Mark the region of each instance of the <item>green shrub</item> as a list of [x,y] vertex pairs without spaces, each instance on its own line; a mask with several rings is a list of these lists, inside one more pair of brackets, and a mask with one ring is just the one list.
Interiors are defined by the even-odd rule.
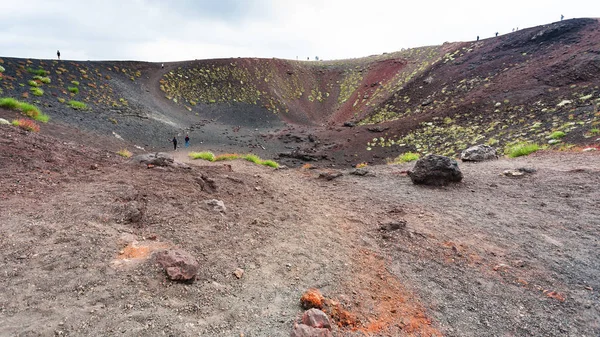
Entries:
[[41,96],[45,93],[44,92],[41,88],[35,87],[31,87],[31,91],[34,96]]
[[72,84],[75,86],[79,86],[80,84],[80,82],[76,81],[71,81],[71,85]]
[[234,160],[240,158],[240,155],[235,153],[230,153],[226,154],[223,154],[219,155],[214,158],[214,161],[223,161]]
[[187,155],[192,159],[201,159],[206,160],[211,162],[215,161],[215,157],[213,153],[211,152],[205,151],[203,152],[191,152]]
[[274,168],[278,168],[279,166],[279,164],[272,160],[264,160],[259,164],[261,165],[270,167]]
[[63,98],[58,98],[58,100],[60,103],[64,103],[67,101]]
[[84,103],[79,101],[71,100],[68,103],[70,107],[76,110],[83,110],[87,109],[87,105]]
[[117,154],[121,156],[126,158],[130,158],[132,155],[132,154],[129,150],[125,149],[123,149],[117,152]]
[[589,130],[589,134],[594,135],[600,135],[600,129],[596,128],[591,129]]
[[50,119],[49,116],[42,113],[39,108],[31,104],[19,101],[13,98],[0,98],[0,107],[11,110],[14,110],[22,112],[25,115],[35,120],[40,121],[46,123]]
[[29,86],[33,87],[37,87],[40,85],[34,80],[29,80],[28,82]]
[[77,87],[68,87],[68,91],[72,93],[77,94],[79,93],[79,88]]
[[38,124],[37,125],[34,121],[27,119],[17,119],[19,120],[15,120],[10,123],[14,126],[16,126],[28,131],[35,132],[39,132],[40,128]]
[[48,72],[42,69],[38,69],[36,70],[32,68],[27,68],[27,71],[32,74],[40,76],[47,76],[48,74]]
[[242,157],[245,160],[252,162],[256,164],[260,164],[261,160],[260,157],[254,154],[247,154]]
[[507,148],[506,152],[509,157],[513,158],[521,156],[525,156],[537,151],[540,150],[540,146],[538,144],[532,143],[520,143],[508,148]]
[[45,77],[37,75],[35,77],[34,75],[34,80],[38,80],[43,83],[47,84],[51,83],[51,79],[49,77]]
[[564,137],[565,137],[566,133],[562,131],[556,131],[552,133],[548,136],[548,138],[553,139],[560,139]]
[[19,106],[19,101],[13,98],[1,98],[0,101],[0,107],[11,110],[17,110],[18,104]]
[[400,164],[414,161],[419,159],[420,155],[417,153],[410,152],[406,152],[393,159],[390,164]]
[[6,69],[2,66],[0,66],[0,73],[3,73],[5,70]]

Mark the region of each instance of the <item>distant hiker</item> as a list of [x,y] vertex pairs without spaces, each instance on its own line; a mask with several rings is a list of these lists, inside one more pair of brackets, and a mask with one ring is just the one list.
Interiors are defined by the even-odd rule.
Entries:
[[164,63],[162,63],[161,66],[162,69],[164,69]]
[[311,58],[307,57],[307,61],[311,60],[309,59]]
[[499,33],[497,31],[495,34],[496,38],[497,37]]
[[479,41],[479,36],[477,36],[477,41]]
[[61,51],[57,50],[57,55],[59,61],[60,59],[60,52]]
[[515,30],[515,28],[513,28],[512,31],[513,33]]
[[186,135],[185,140],[185,146],[186,148],[189,147],[189,139],[190,141],[189,135]]
[[564,17],[565,16],[561,14],[561,21],[563,21]]
[[175,136],[172,141],[174,148],[175,152],[177,149],[177,144],[178,142]]

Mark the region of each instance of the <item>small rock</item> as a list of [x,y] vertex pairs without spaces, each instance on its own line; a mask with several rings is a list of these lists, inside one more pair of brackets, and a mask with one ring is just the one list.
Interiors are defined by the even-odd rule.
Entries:
[[226,210],[226,208],[223,201],[215,199],[211,199],[209,200],[205,200],[204,202],[207,207],[211,210],[217,212],[225,212]]
[[404,220],[399,220],[397,221],[393,221],[380,225],[380,230],[385,231],[393,231],[406,228],[407,222]]
[[357,125],[353,122],[346,122],[342,125],[345,127],[354,127]]
[[98,164],[94,164],[90,165],[90,170],[98,170],[99,167]]
[[561,142],[561,140],[557,139],[550,139],[548,142],[548,144],[556,144]]
[[369,174],[369,170],[368,170],[364,168],[358,168],[353,170],[349,173],[352,175],[363,176],[367,176],[365,175]]
[[597,151],[597,149],[592,147],[588,148],[584,148],[582,151],[582,152]]
[[244,270],[240,268],[238,268],[232,273],[238,278],[236,279],[241,279],[244,274]]
[[327,329],[321,328],[314,328],[304,324],[295,324],[290,336],[293,337],[332,337],[331,331]]
[[476,162],[490,160],[498,159],[498,155],[496,149],[490,146],[484,145],[477,145],[469,148],[465,150],[461,153],[460,158],[463,161],[472,161]]
[[0,119],[0,125],[10,125],[10,122],[8,120],[1,118]]
[[323,309],[323,304],[324,298],[323,296],[318,289],[308,289],[302,296],[300,300],[302,308],[303,308],[307,310],[313,308]]
[[328,316],[322,311],[315,308],[313,308],[308,310],[303,314],[302,319],[302,323],[311,327],[316,328],[322,328],[331,329],[331,324]]
[[195,278],[199,268],[199,265],[197,261],[192,255],[185,251],[180,249],[171,249],[157,253],[156,258],[156,262],[160,264],[165,270],[169,279],[176,281],[193,281]]
[[322,172],[319,174],[319,178],[325,179],[329,181],[342,176],[343,174],[340,172]]

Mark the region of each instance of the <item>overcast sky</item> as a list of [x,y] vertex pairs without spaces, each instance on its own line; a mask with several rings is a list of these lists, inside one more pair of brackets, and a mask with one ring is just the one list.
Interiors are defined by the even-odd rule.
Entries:
[[566,19],[578,17],[600,17],[600,0],[498,0],[494,1],[354,0],[195,0],[21,0],[0,0],[0,57],[53,58],[59,48],[64,59],[87,60],[128,60],[165,61],[229,57],[273,57],[294,59],[318,56],[323,59],[350,58],[395,51],[405,48],[441,44],[446,41],[465,41],[490,37],[496,32],[504,34],[517,27],[521,29],[557,21],[563,13]]

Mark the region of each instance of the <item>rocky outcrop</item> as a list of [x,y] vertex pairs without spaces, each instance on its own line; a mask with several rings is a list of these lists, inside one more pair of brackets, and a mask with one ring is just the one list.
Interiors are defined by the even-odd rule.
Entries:
[[463,162],[466,161],[471,161],[475,162],[498,159],[498,155],[496,149],[490,146],[486,145],[475,145],[465,150],[461,153],[460,158]]
[[412,171],[409,171],[408,174],[414,184],[419,184],[441,186],[454,182],[460,182],[463,177],[462,173],[459,168],[457,162],[451,158],[439,155],[430,154],[418,160],[415,165]]
[[166,153],[156,152],[158,153],[152,153],[137,155],[131,159],[132,162],[142,164],[156,166],[160,166],[164,167],[173,165],[174,161],[173,157]]

